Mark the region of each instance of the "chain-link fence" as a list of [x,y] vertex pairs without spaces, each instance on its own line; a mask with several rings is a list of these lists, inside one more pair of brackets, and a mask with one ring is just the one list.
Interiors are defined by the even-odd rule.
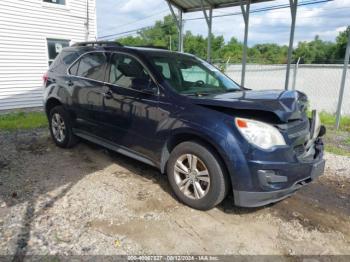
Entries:
[[[342,73],[343,69],[343,65],[339,64],[301,64],[297,67],[294,65],[291,66],[289,89],[292,89],[294,85],[293,82],[295,78],[295,89],[303,92],[308,95],[310,102],[310,108],[331,113],[335,113],[337,109]],[[273,65],[251,64],[247,64],[245,80],[245,86],[254,90],[273,89],[284,89],[286,73],[286,65]],[[237,82],[241,83],[241,76],[242,64],[229,64],[220,66],[225,69],[225,73]],[[344,94],[343,99],[342,114],[350,115],[350,66],[348,70]]]

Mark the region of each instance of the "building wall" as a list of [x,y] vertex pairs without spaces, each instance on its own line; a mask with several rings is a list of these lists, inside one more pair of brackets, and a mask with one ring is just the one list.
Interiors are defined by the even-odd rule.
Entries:
[[[69,40],[72,42],[84,41],[86,36],[86,29],[85,25],[87,14],[87,0],[66,0],[66,5],[61,5],[43,2],[42,0],[0,0],[0,110],[16,108],[33,107],[42,105],[42,77],[48,68],[48,60],[47,39],[60,39]],[[88,0],[89,12],[89,40],[94,40],[96,36],[96,19],[95,0]]]

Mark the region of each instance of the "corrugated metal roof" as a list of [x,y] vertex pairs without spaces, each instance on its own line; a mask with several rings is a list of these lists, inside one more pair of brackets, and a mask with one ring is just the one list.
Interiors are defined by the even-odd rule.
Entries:
[[[201,0],[168,0],[169,4],[170,3],[184,12],[192,12],[202,10]],[[220,8],[238,6],[242,5],[240,0],[203,0],[204,6],[206,9],[213,8],[213,9]],[[251,4],[259,3],[264,2],[271,1],[275,1],[273,0],[251,0]],[[245,0],[243,2],[243,3],[247,3],[249,1]]]

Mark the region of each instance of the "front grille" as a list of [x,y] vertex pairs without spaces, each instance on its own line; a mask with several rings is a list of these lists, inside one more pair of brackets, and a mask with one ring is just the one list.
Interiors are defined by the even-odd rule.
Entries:
[[300,144],[302,145],[298,145],[294,147],[294,151],[297,157],[298,157],[304,154],[305,152],[305,148],[304,144]]
[[279,128],[287,133],[288,137],[291,139],[298,137],[307,135],[309,133],[310,125],[308,118],[305,117],[304,119],[295,120],[291,121],[286,124],[278,125]]

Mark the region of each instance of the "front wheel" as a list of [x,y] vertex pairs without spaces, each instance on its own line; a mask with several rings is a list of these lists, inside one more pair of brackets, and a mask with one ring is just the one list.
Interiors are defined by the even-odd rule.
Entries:
[[175,194],[180,201],[195,209],[206,210],[213,208],[225,198],[228,190],[228,184],[224,169],[216,153],[209,148],[197,142],[191,141],[182,143],[175,147],[170,156],[167,166],[167,173],[169,182]]

